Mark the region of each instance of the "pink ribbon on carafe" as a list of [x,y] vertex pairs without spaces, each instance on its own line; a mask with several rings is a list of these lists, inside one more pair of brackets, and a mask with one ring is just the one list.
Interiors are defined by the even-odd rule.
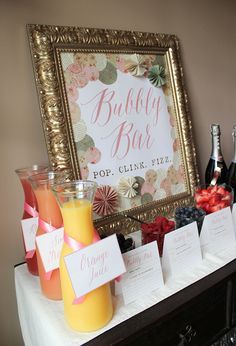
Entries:
[[[32,207],[26,202],[24,202],[24,211],[26,211],[30,216],[34,217],[38,217],[39,214],[38,214],[37,210]],[[26,254],[25,259],[28,259],[33,257],[35,253],[35,249],[33,250],[27,251]]]
[[[51,232],[55,230],[56,230],[56,228],[50,224],[40,218],[39,219],[39,226],[41,229],[47,233]],[[44,276],[47,281],[51,279],[51,276],[53,271],[52,270],[48,272],[45,272],[45,276]]]
[[[64,233],[64,242],[74,251],[80,250],[87,246],[83,243],[78,241],[71,237],[65,232]],[[75,305],[75,304],[79,304],[83,303],[86,297],[85,295],[74,299],[72,304]],[[94,229],[93,243],[95,243],[100,240],[100,238],[96,230]]]
[[38,215],[39,215],[37,210],[32,207],[26,202],[24,202],[24,209],[27,213],[33,217],[38,217]]

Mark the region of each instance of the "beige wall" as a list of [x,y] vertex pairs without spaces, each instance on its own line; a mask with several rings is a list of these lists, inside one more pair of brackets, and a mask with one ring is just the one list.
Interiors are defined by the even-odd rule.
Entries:
[[2,193],[0,255],[0,345],[21,345],[21,340],[15,298],[13,265],[23,260],[23,251],[20,227],[23,197],[21,188],[14,172],[15,168],[48,160],[44,140],[25,26],[30,23],[69,25],[169,33],[174,33],[181,39],[182,59],[189,98],[200,172],[202,177],[210,152],[209,127],[211,122],[220,122],[222,129],[222,146],[226,161],[229,162],[232,153],[231,130],[236,121],[236,104],[235,100],[236,90],[236,2],[232,0],[178,0],[148,0],[142,1],[128,0],[122,1],[102,0],[98,1],[80,0],[0,0],[0,41],[1,45],[0,64],[0,118],[1,188]]

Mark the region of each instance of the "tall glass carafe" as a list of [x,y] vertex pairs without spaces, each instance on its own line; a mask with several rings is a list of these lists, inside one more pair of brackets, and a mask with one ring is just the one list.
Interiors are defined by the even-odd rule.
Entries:
[[[61,212],[55,197],[51,189],[51,185],[64,181],[64,176],[63,172],[57,172],[49,171],[47,172],[33,175],[29,179],[33,188],[37,201],[38,205],[39,215],[39,224],[38,229],[36,234],[36,238],[48,232],[51,232],[58,228],[62,227],[63,222]],[[41,289],[43,294],[48,298],[54,300],[62,300],[60,276],[59,268],[55,269],[51,272],[46,272],[43,263],[38,246],[36,240],[36,251],[39,273]]]
[[64,225],[64,242],[61,253],[60,266],[62,293],[64,304],[65,319],[72,328],[78,331],[87,332],[99,329],[108,323],[112,317],[113,311],[112,300],[109,283],[101,286],[85,295],[84,299],[78,303],[74,303],[75,295],[64,261],[64,257],[72,253],[77,249],[91,244],[96,241],[98,236],[95,231],[92,219],[92,204],[94,195],[96,188],[96,183],[89,181],[81,181],[79,180],[59,185],[53,186],[53,190],[56,196],[61,209]]
[[[38,208],[36,199],[29,180],[29,176],[45,171],[48,169],[47,165],[32,165],[32,166],[16,169],[15,171],[19,178],[24,192],[24,207],[22,219],[23,220],[38,216]],[[26,251],[26,246],[24,241],[25,258],[29,272],[34,275],[38,275],[38,269],[36,253],[35,251]]]

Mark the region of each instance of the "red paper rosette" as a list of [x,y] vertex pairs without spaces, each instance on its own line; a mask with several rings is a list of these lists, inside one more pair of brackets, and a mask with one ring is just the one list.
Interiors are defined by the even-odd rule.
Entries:
[[100,216],[106,216],[116,212],[118,205],[118,194],[115,189],[108,185],[98,187],[96,191],[94,200],[93,205],[93,211]]

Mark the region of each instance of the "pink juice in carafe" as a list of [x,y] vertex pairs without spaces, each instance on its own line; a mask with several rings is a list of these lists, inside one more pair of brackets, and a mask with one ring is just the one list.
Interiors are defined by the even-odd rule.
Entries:
[[[33,166],[17,169],[15,171],[19,178],[23,189],[24,195],[24,203],[22,220],[28,219],[33,217],[37,215],[38,209],[37,201],[30,183],[28,179],[31,175],[42,172],[47,170],[49,168],[45,165],[33,165]],[[27,257],[25,258],[29,272],[33,275],[38,275],[38,269],[36,253],[35,251],[32,257]],[[25,244],[25,242],[23,242],[25,253],[26,254],[27,254]]]

